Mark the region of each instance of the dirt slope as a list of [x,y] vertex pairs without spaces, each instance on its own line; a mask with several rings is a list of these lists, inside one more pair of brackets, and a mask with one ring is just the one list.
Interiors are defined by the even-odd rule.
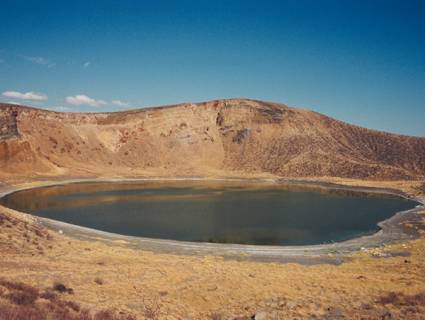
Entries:
[[162,176],[270,174],[291,177],[318,177],[327,176],[348,178],[397,180],[406,179],[423,179],[425,175],[425,138],[404,136],[375,131],[347,124],[311,111],[291,108],[281,104],[239,99],[231,99],[110,113],[60,113],[13,105],[0,104],[0,178],[7,180],[12,177],[120,175],[124,176],[157,175]]

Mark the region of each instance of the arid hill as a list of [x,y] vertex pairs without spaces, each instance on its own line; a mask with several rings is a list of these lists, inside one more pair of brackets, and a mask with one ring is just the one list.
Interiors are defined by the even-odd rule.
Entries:
[[73,177],[158,175],[163,176],[237,176],[266,173],[288,177],[320,177],[324,176],[369,179],[423,179],[425,175],[425,138],[404,136],[371,130],[341,122],[315,112],[292,108],[281,104],[241,99],[230,99],[193,104],[185,104],[112,113],[61,113],[14,105],[0,104],[0,178],[55,176]]

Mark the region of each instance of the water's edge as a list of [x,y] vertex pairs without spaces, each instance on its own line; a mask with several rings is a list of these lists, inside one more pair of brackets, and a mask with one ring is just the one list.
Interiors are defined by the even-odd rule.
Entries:
[[344,241],[327,244],[290,246],[250,245],[179,241],[128,236],[107,232],[31,215],[40,223],[52,231],[60,232],[77,239],[89,241],[100,241],[113,245],[118,245],[152,252],[189,255],[210,255],[221,256],[228,259],[270,261],[277,262],[294,262],[307,264],[322,263],[342,263],[352,253],[365,248],[373,248],[386,244],[414,239],[420,236],[415,232],[409,232],[402,226],[407,222],[419,221],[420,217],[417,212],[425,208],[425,200],[413,197],[399,190],[395,189],[349,186],[332,183],[287,179],[254,179],[232,178],[214,178],[216,179],[194,177],[188,178],[160,178],[136,178],[126,179],[118,178],[72,179],[60,181],[51,181],[38,186],[6,186],[0,187],[0,198],[12,193],[28,189],[74,183],[95,182],[178,181],[186,180],[199,181],[229,181],[252,182],[264,182],[280,184],[289,184],[305,186],[314,186],[323,188],[389,194],[399,196],[418,203],[419,205],[412,209],[396,213],[389,218],[378,223],[380,230],[373,234],[367,235]]

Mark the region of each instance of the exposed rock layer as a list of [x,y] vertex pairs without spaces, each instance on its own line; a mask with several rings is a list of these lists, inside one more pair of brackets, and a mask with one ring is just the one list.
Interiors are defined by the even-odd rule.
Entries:
[[143,175],[182,175],[238,175],[267,173],[289,177],[315,177],[326,176],[368,179],[423,179],[425,175],[425,138],[398,135],[371,130],[348,124],[311,111],[291,108],[281,104],[249,100],[232,99],[110,113],[60,113],[14,105],[0,104],[0,175],[3,179],[19,176],[81,176],[114,175],[136,176]]

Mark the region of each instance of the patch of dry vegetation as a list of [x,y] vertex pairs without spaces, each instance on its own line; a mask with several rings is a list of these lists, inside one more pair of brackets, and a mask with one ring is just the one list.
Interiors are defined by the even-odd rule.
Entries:
[[63,300],[61,296],[52,291],[66,292],[62,288],[67,288],[62,284],[55,284],[55,286],[42,291],[32,286],[23,283],[10,281],[4,279],[0,279],[0,320],[44,320],[49,319],[72,320],[137,320],[133,315],[119,314],[113,311],[109,310],[96,311],[92,312],[90,310],[82,308],[79,304],[73,301]]
[[402,293],[398,292],[390,292],[387,294],[382,296],[377,299],[377,303],[382,304],[384,305],[389,304],[396,306],[421,306],[425,307],[425,292],[420,293],[413,295],[406,295]]
[[52,234],[43,227],[37,223],[31,218],[25,219],[19,216],[13,214],[12,210],[5,209],[0,212],[0,228],[3,232],[0,232],[0,242],[2,245],[2,252],[5,253],[28,253],[34,255],[44,255],[46,251],[53,248],[54,243]]

